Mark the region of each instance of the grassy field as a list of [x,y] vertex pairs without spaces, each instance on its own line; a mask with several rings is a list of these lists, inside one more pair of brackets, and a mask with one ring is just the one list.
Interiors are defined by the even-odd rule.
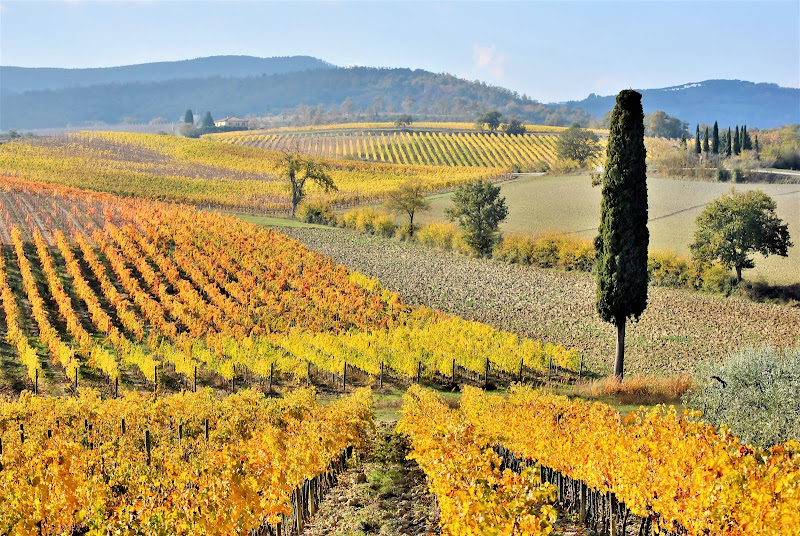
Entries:
[[[539,234],[551,231],[569,232],[583,238],[593,239],[599,223],[601,191],[599,187],[592,187],[588,176],[545,176],[523,178],[503,183],[500,188],[509,208],[508,219],[500,226],[505,233]],[[688,245],[693,241],[695,221],[705,204],[730,190],[731,184],[653,178],[648,178],[651,244],[652,250],[673,250],[683,253],[689,253]],[[745,278],[752,280],[763,278],[773,283],[788,284],[800,282],[800,185],[784,184],[736,184],[736,190],[760,189],[774,198],[778,206],[777,213],[788,225],[795,246],[790,249],[788,258],[772,256],[767,258],[756,256],[756,268],[744,272]],[[452,205],[449,193],[431,197],[432,209],[417,216],[420,223],[446,220],[444,210]]]

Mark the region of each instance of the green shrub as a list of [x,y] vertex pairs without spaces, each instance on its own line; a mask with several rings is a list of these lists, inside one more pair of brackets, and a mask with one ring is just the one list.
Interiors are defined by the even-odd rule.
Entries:
[[297,214],[300,221],[307,223],[311,223],[324,225],[328,225],[336,223],[336,217],[329,204],[322,202],[309,202],[301,205],[298,209]]
[[727,182],[730,178],[730,172],[726,169],[722,167],[718,167],[715,172],[715,177],[717,181],[722,182]]
[[704,420],[718,426],[725,423],[733,434],[745,443],[762,447],[768,447],[794,439],[800,439],[800,349],[777,351],[770,348],[756,350],[747,348],[733,353],[722,363],[702,362],[698,365],[695,377],[697,384],[683,399],[688,408],[702,411]]
[[732,181],[735,183],[740,183],[745,182],[745,176],[743,172],[740,168],[736,167],[732,170],[731,175]]

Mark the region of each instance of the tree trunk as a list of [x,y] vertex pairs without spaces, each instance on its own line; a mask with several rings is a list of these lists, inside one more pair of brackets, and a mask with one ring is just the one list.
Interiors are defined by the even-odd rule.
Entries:
[[742,281],[742,267],[740,266],[736,266],[735,268],[737,276],[737,284],[740,284]]
[[410,220],[409,227],[409,237],[412,238],[413,238],[413,233],[414,229],[413,225],[414,213],[409,213]]
[[615,363],[615,369],[614,376],[620,380],[624,379],[623,378],[624,360],[625,336],[626,318],[624,318],[617,323],[617,339]]

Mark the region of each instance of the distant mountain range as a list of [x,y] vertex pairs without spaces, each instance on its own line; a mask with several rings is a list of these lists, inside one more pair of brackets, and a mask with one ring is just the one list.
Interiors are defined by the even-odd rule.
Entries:
[[288,72],[330,68],[334,66],[322,60],[307,56],[260,58],[248,56],[215,56],[181,61],[158,62],[106,68],[31,68],[8,66],[0,66],[0,87],[5,95],[41,90],[50,90],[98,85],[157,82],[172,80],[219,77],[236,78],[280,74]]
[[[758,83],[736,80],[708,80],[705,81],[658,89],[638,89],[642,96],[642,104],[646,114],[659,110],[688,122],[692,126],[699,124],[713,124],[716,120],[723,127],[746,124],[751,127],[769,128],[787,124],[800,122],[800,89],[781,87],[775,84]],[[595,116],[602,116],[614,108],[616,96],[599,97],[593,94],[584,100],[567,102],[566,105],[583,109]]]
[[[318,122],[387,119],[406,112],[418,119],[470,121],[485,111],[493,110],[531,122],[564,126],[576,121],[584,125],[602,126],[602,118],[613,108],[615,97],[590,95],[586,100],[546,105],[507,89],[422,70],[338,67],[310,56],[259,58],[244,56],[218,56],[184,61],[151,63],[109,68],[79,69],[0,67],[0,130],[92,125],[127,122],[178,121],[188,107],[198,112],[210,111],[216,119],[228,115],[282,116],[300,122]],[[800,89],[732,80],[712,80],[667,88],[642,90],[645,113],[662,110],[691,124],[719,122],[721,126],[746,124],[750,127],[767,128],[800,121]]]

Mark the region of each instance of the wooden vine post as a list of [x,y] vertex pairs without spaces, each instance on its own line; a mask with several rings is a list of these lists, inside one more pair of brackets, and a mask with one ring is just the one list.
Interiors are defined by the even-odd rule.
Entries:
[[524,382],[523,381],[523,375],[524,359],[521,359],[519,368],[518,381],[520,383]]
[[204,424],[205,438],[208,443],[209,440],[209,420],[207,419],[205,419]]
[[38,387],[39,381],[39,370],[38,367],[35,371],[34,390],[34,394],[38,395],[39,391]]
[[383,383],[384,369],[385,363],[382,361],[381,363],[379,381],[379,387],[381,388],[383,387]]
[[310,386],[312,382],[311,381],[311,364],[310,360],[308,361],[307,362],[307,386]]
[[456,362],[455,358],[453,358],[452,363],[451,383],[454,387],[456,384]]
[[115,378],[114,397],[114,398],[118,398],[119,382],[119,377]]
[[486,389],[488,386],[488,382],[490,366],[490,362],[488,356],[486,359],[485,365],[484,380],[484,384],[483,388]]
[[196,392],[197,390],[197,367],[195,364],[194,368],[193,387],[193,392]]
[[273,389],[274,371],[274,360],[270,365],[270,371],[269,382],[268,393],[272,393]]
[[343,367],[342,382],[342,386],[343,392],[346,392],[347,376],[347,364],[345,360]]
[[417,376],[417,384],[421,384],[422,365],[421,361],[418,361]]
[[147,458],[146,465],[150,466],[151,464],[151,438],[149,429],[145,429],[145,445],[147,456]]

